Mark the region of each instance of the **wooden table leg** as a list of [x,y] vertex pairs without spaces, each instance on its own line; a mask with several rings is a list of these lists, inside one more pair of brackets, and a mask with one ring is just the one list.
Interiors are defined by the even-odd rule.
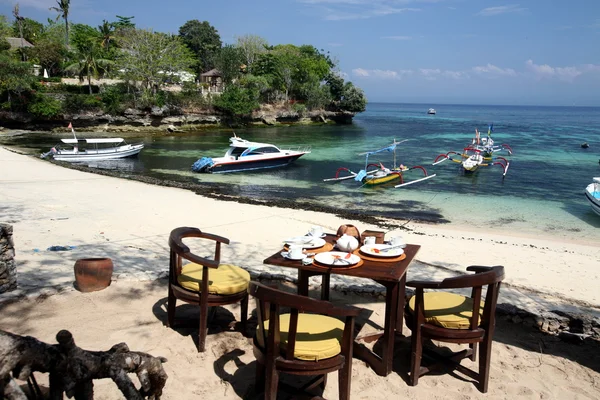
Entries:
[[397,322],[396,320],[398,305],[398,295],[400,282],[396,282],[391,284],[389,282],[386,286],[385,320],[382,347],[382,365],[381,370],[376,372],[382,376],[387,376],[392,371],[395,335],[395,331]]
[[402,334],[404,318],[405,296],[406,296],[405,292],[406,274],[405,274],[399,283],[398,292],[397,307],[396,320],[395,335],[403,336]]
[[298,294],[304,296],[308,296],[309,288],[309,280],[310,274],[309,274],[301,269],[300,269],[298,273]]
[[322,276],[321,300],[329,301],[330,283],[330,274],[325,274]]

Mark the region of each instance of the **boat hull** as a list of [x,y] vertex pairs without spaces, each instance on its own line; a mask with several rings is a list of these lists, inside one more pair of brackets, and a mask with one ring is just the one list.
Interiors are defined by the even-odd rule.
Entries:
[[596,214],[600,216],[600,192],[595,189],[600,189],[600,185],[593,183],[588,185],[585,192],[586,197],[590,203],[592,209]]
[[143,143],[138,145],[132,145],[122,146],[118,148],[97,150],[90,150],[78,152],[59,151],[59,152],[53,155],[53,159],[57,161],[74,162],[97,161],[118,159],[137,156],[144,147]]
[[383,184],[394,181],[401,178],[401,175],[398,173],[392,173],[385,176],[380,177],[372,176],[365,177],[362,182],[366,185],[378,185]]
[[226,173],[248,171],[254,170],[275,168],[284,167],[292,163],[306,153],[297,153],[299,154],[287,155],[278,157],[246,160],[242,159],[234,160],[227,162],[215,162],[214,165],[207,169],[207,172],[214,173]]

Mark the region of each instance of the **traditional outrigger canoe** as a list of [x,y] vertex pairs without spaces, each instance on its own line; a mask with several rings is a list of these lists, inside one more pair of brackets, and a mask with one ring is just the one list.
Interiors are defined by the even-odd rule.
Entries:
[[434,161],[432,165],[436,165],[448,160],[461,164],[465,172],[470,173],[477,171],[481,167],[496,165],[503,167],[503,177],[507,173],[510,163],[506,158],[498,156],[493,158],[493,153],[502,151],[506,151],[512,156],[512,150],[510,146],[506,144],[499,146],[495,145],[491,135],[493,131],[493,124],[488,127],[488,138],[481,138],[479,131],[475,128],[475,137],[470,145],[464,148],[462,152],[457,152],[451,151],[444,154],[439,154]]
[[[421,166],[408,167],[401,164],[397,167],[396,162],[396,149],[397,145],[405,141],[396,142],[395,139],[392,144],[374,151],[362,153],[358,155],[366,156],[365,164],[365,168],[357,172],[352,171],[348,168],[344,167],[339,167],[334,178],[328,178],[323,180],[324,182],[331,181],[342,181],[352,179],[361,183],[365,186],[372,186],[384,184],[396,181],[400,183],[394,186],[396,188],[402,187],[426,180],[435,177],[436,175],[428,175],[427,171]],[[384,152],[393,152],[393,168],[386,168],[381,162],[375,163],[369,163],[369,156]],[[424,173],[424,177],[416,180],[405,182],[403,174],[408,171],[415,170],[420,170]]]

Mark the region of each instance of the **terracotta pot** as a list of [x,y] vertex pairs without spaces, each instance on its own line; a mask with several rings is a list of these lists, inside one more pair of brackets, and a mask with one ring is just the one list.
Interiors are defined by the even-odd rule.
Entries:
[[345,234],[355,237],[361,244],[361,237],[360,232],[354,225],[348,224],[343,224],[338,228],[337,233],[338,238]]
[[113,271],[113,261],[109,258],[86,258],[77,260],[74,266],[74,270],[77,289],[82,292],[90,292],[104,289],[110,285]]

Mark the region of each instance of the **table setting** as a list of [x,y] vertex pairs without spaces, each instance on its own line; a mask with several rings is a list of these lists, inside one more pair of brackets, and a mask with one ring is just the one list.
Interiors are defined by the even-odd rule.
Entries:
[[337,239],[333,243],[325,240],[327,236],[321,226],[313,226],[306,235],[287,238],[283,241],[284,247],[280,254],[287,260],[297,261],[305,265],[312,265],[325,268],[356,268],[363,265],[363,260],[383,262],[395,262],[403,260],[406,256],[403,249],[407,245],[400,236],[392,238],[389,242],[377,243],[379,238],[372,236],[361,237],[358,231],[351,225],[342,225],[338,231]]

